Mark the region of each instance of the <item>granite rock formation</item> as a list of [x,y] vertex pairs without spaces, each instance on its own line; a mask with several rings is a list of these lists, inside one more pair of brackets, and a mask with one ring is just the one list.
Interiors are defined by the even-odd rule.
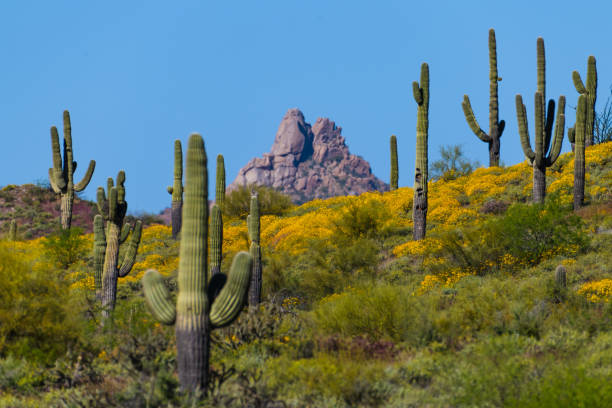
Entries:
[[238,186],[253,184],[270,186],[290,196],[294,202],[301,203],[317,198],[325,198],[342,195],[357,195],[371,190],[388,191],[388,185],[373,175],[369,163],[361,157],[350,154],[349,150],[341,133],[342,128],[336,126],[334,122],[326,118],[319,118],[312,126],[306,122],[302,113],[296,107],[286,113],[279,127],[270,152],[251,160],[239,172],[233,183],[228,188],[229,192]]

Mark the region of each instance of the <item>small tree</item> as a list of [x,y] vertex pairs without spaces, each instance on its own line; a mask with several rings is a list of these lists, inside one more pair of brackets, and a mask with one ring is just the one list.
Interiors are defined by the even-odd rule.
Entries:
[[461,145],[448,145],[446,146],[440,146],[440,159],[432,163],[432,178],[435,179],[452,180],[469,174],[481,164],[476,161],[472,162],[465,158]]

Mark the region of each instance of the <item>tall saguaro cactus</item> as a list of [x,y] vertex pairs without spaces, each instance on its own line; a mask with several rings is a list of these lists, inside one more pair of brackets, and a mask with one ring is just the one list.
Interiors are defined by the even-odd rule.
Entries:
[[214,204],[211,210],[211,221],[210,225],[211,229],[211,247],[210,252],[211,256],[210,269],[211,277],[221,272],[222,251],[223,235],[223,226],[222,213],[220,207],[216,204]]
[[555,100],[549,100],[547,110],[545,110],[545,55],[543,38],[539,37],[537,41],[537,90],[535,94],[535,150],[531,149],[530,139],[528,131],[526,109],[520,94],[516,96],[516,108],[520,138],[523,151],[533,169],[533,202],[540,203],[544,201],[546,190],[546,168],[552,166],[559,156],[564,135],[565,119],[565,98],[562,94],[559,99],[555,128],[553,137],[553,120],[555,113]]
[[573,135],[574,151],[574,173],[573,196],[573,207],[575,211],[583,206],[584,202],[585,174],[585,148],[588,137],[588,126],[589,114],[588,116],[589,105],[588,96],[584,94],[580,94],[578,101],[575,128],[570,130]]
[[86,188],[92,177],[95,167],[95,161],[91,160],[87,170],[82,180],[76,184],[74,184],[73,176],[77,166],[77,162],[73,160],[73,152],[71,130],[71,124],[69,112],[66,109],[63,113],[64,136],[63,147],[63,160],[60,150],[60,146],[58,132],[55,126],[51,126],[51,140],[53,159],[53,168],[49,168],[49,180],[53,191],[61,196],[61,207],[60,221],[62,229],[69,229],[71,225],[72,209],[74,198],[74,193],[82,191]]
[[152,313],[162,324],[175,325],[178,371],[181,387],[186,391],[205,390],[209,380],[209,350],[210,334],[213,329],[228,325],[235,320],[242,309],[250,280],[252,258],[247,252],[241,252],[234,258],[227,281],[216,297],[212,298],[207,292],[208,179],[206,165],[206,156],[203,139],[199,134],[192,134],[189,139],[186,162],[185,197],[183,209],[183,222],[181,235],[178,280],[178,295],[176,305],[172,303],[168,289],[164,284],[162,276],[156,270],[148,270],[142,280],[145,297]]
[[498,75],[495,30],[489,29],[489,56],[490,72],[489,70],[490,86],[489,117],[489,134],[486,134],[480,127],[473,112],[468,95],[464,95],[462,106],[467,122],[474,133],[479,139],[488,144],[489,152],[489,167],[499,166],[500,150],[500,139],[503,133],[505,126],[505,120],[499,120],[498,93],[498,82],[502,80]]
[[397,143],[397,139],[395,135],[390,136],[390,158],[391,162],[390,179],[390,189],[395,191],[398,187],[398,164]]
[[[99,187],[97,191],[97,204],[99,213],[94,220],[94,280],[97,291],[101,288],[100,298],[101,296],[104,317],[108,316],[115,306],[117,289],[117,282],[119,277],[125,277],[131,270],[135,260],[141,237],[142,223],[137,221],[132,232],[132,237],[129,243],[122,262],[118,267],[119,249],[120,244],[125,241],[129,233],[129,226],[124,224],[124,218],[127,211],[127,203],[125,199],[125,171],[120,171],[117,176],[117,185],[113,187],[113,181],[110,177],[107,184],[108,192],[108,200],[103,188]],[[104,259],[100,273],[101,252],[104,248]],[[106,229],[102,226],[106,220]]]
[[[594,56],[589,56],[587,66],[587,70],[586,87],[577,71],[573,71],[572,76],[575,88],[580,95],[585,95],[586,99],[585,136],[585,145],[590,147],[594,142],[595,109],[597,85],[597,79],[596,60]],[[576,143],[570,139],[571,144]]]
[[172,237],[176,239],[181,229],[181,220],[183,200],[183,187],[182,183],[183,171],[183,159],[182,148],[180,140],[175,140],[174,149],[174,179],[173,186],[169,186],[167,189],[168,193],[172,195],[171,213],[172,231]]
[[224,161],[224,157],[220,154],[217,156],[216,177],[215,202],[222,211],[223,209],[225,200],[226,180]]
[[415,178],[414,189],[413,214],[413,239],[416,240],[424,239],[426,232],[426,218],[428,206],[427,188],[428,178],[428,122],[429,100],[429,69],[427,63],[423,63],[421,67],[420,82],[413,82],[413,96],[418,106],[417,113],[416,152]]
[[250,306],[258,305],[261,301],[262,283],[262,266],[260,240],[260,220],[259,203],[257,194],[253,194],[251,197],[250,208],[250,213],[247,219],[249,238],[251,242],[250,247],[250,253],[253,259],[252,268],[251,281],[249,291],[249,297],[248,301]]

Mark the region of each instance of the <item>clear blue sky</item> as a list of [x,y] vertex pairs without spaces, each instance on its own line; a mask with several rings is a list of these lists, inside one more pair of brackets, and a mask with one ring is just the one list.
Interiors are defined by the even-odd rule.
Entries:
[[577,69],[585,76],[587,56],[596,55],[599,78],[598,108],[602,108],[612,83],[612,3],[608,1],[333,1],[293,0],[271,1],[4,1],[0,6],[0,113],[3,137],[0,185],[25,183],[45,179],[51,163],[49,126],[61,127],[62,111],[69,108],[72,118],[75,159],[80,163],[75,179],[80,180],[90,158],[97,161],[96,172],[84,195],[93,199],[96,188],[122,168],[127,172],[126,191],[130,211],[158,212],[171,203],[165,187],[172,183],[173,141],[178,138],[185,143],[190,132],[197,131],[204,136],[210,162],[221,152],[225,157],[228,185],[248,159],[268,152],[281,119],[288,108],[299,107],[311,124],[319,117],[329,117],[342,127],[349,149],[369,161],[376,176],[389,182],[389,135],[398,135],[401,185],[413,185],[416,108],[410,82],[418,79],[421,62],[429,62],[431,81],[430,130],[430,162],[437,158],[439,145],[462,144],[469,158],[488,164],[487,146],[473,135],[465,121],[460,104],[464,93],[469,94],[480,125],[488,132],[488,28],[496,29],[500,83],[500,117],[507,122],[501,146],[501,160],[508,165],[523,160],[517,129],[514,96],[521,92],[527,105],[529,124],[533,127],[533,96],[536,86],[536,38],[545,38],[547,65],[547,96],[556,98],[563,93],[567,98],[566,125],[573,126],[577,94],[571,82],[571,71]]

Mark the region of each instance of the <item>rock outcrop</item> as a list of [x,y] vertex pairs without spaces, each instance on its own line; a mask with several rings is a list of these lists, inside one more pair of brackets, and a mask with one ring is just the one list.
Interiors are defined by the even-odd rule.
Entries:
[[253,184],[270,186],[290,196],[294,202],[301,203],[317,198],[325,198],[342,195],[355,195],[374,190],[387,191],[388,185],[373,175],[369,163],[362,158],[351,154],[341,133],[342,128],[336,126],[334,122],[326,118],[319,118],[312,126],[306,122],[301,111],[295,108],[286,113],[280,125],[270,152],[248,162],[239,172],[235,180],[227,189],[230,190],[238,186]]

